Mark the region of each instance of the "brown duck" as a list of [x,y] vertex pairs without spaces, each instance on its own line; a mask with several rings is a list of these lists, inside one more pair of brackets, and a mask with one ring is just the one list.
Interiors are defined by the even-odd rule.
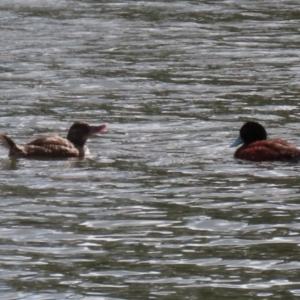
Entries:
[[53,158],[83,157],[88,153],[88,149],[85,144],[88,138],[92,135],[104,133],[106,129],[106,125],[92,126],[85,122],[76,122],[70,127],[67,138],[63,138],[56,134],[38,138],[22,146],[16,144],[7,136],[3,134],[0,134],[0,145],[9,150],[9,156],[23,157],[34,158],[32,157]]

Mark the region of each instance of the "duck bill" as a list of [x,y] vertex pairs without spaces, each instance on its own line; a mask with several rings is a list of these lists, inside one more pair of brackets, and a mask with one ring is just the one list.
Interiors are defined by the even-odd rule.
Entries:
[[235,142],[234,142],[229,146],[232,147],[236,147],[244,143],[243,139],[239,136],[238,137]]
[[106,132],[106,127],[107,127],[104,123],[103,125],[97,126],[90,126],[89,130],[89,134],[92,135],[101,134]]

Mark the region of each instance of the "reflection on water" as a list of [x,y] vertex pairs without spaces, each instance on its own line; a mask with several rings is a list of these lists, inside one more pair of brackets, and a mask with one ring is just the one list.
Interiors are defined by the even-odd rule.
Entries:
[[1,47],[0,70],[1,130],[21,144],[52,131],[64,136],[74,120],[108,123],[108,134],[88,140],[91,156],[83,159],[55,160],[29,160],[8,158],[5,149],[0,150],[1,223],[0,255],[1,299],[247,299],[288,298],[299,296],[298,257],[299,166],[294,164],[240,162],[233,159],[234,149],[229,148],[244,121],[250,119],[260,120],[266,127],[270,137],[282,137],[300,146],[298,101],[299,81],[298,2],[294,1],[238,1],[225,2],[165,1],[140,2],[66,1],[13,1],[1,1]]

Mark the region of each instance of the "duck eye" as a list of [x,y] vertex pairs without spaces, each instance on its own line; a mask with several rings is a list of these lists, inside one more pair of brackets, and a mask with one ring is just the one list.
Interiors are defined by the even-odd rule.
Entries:
[[249,132],[248,129],[244,129],[243,132],[244,135],[248,135]]

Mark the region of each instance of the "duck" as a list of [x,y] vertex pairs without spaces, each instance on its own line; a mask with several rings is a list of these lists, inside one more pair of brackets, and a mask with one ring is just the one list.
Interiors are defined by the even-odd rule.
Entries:
[[98,126],[92,126],[86,122],[79,121],[72,124],[65,139],[57,134],[52,134],[34,139],[34,140],[24,145],[17,145],[11,138],[4,134],[0,134],[0,145],[8,150],[9,156],[25,158],[60,158],[83,157],[89,153],[86,143],[88,138],[93,135],[104,133],[107,129],[105,124]]
[[240,129],[240,133],[237,139],[232,143],[230,147],[234,147],[238,146],[242,144],[242,146],[237,149],[234,154],[234,158],[257,162],[271,161],[294,162],[300,162],[300,150],[293,144],[287,141],[280,139],[267,139],[267,134],[266,130],[260,123],[253,121],[247,121]]

